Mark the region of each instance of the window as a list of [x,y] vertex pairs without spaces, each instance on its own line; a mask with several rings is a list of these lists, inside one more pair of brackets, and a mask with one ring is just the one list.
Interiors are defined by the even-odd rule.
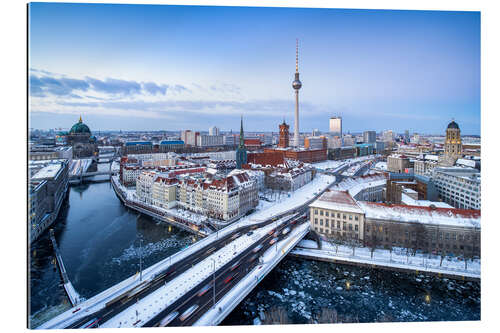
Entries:
[[323,210],[320,210],[320,216],[323,216]]
[[355,219],[356,222],[357,220],[358,222],[359,218],[356,214]]
[[346,219],[346,215],[344,213],[343,215],[343,219],[345,220]]
[[318,220],[316,217],[314,220],[315,225],[316,224],[318,224]]
[[355,231],[358,231],[358,225],[355,225]]
[[323,226],[323,219],[320,219],[320,225]]
[[340,223],[341,222],[337,221],[337,228],[340,229]]
[[343,230],[346,230],[346,227],[347,223],[345,222],[343,222]]
[[323,233],[323,228],[318,229],[320,230],[320,233]]
[[340,218],[340,213],[337,213],[337,218]]
[[349,215],[349,220],[352,220],[352,215]]
[[349,231],[352,231],[353,230],[352,225],[353,224],[349,224]]
[[329,217],[327,216],[329,216],[329,212],[327,211],[325,211],[325,216]]
[[325,221],[325,226],[328,227],[329,227],[329,221],[327,218]]
[[314,211],[315,216],[316,215],[318,214],[318,210],[316,208]]

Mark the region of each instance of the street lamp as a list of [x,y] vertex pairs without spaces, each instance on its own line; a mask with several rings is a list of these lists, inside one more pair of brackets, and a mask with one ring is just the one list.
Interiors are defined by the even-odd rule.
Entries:
[[212,258],[211,260],[213,261],[213,306],[215,309],[215,259]]

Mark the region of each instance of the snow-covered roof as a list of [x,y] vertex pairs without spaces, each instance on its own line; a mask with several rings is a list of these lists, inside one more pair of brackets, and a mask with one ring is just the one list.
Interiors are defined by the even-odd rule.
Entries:
[[333,190],[343,191],[347,190],[352,197],[356,196],[360,192],[366,188],[380,186],[385,184],[387,179],[385,174],[373,174],[375,175],[360,176],[362,177],[347,178],[340,183],[333,187]]
[[62,163],[53,163],[55,164],[50,164],[42,168],[35,174],[30,178],[33,180],[41,180],[50,178],[54,178],[62,167]]
[[400,205],[389,205],[380,203],[362,202],[358,202],[359,207],[365,212],[366,218],[389,220],[401,222],[430,224],[463,227],[475,227],[480,228],[480,218],[481,214],[480,210],[468,210],[452,208],[440,208]]
[[[401,202],[406,205],[414,206],[429,207],[432,205],[439,208],[452,208],[454,207],[444,202],[438,202],[426,200],[416,200],[412,198],[404,193],[402,193]],[[407,190],[411,190],[409,189],[404,189]]]
[[347,191],[336,191],[328,191],[323,194],[309,206],[311,207],[325,209],[350,212],[363,214],[363,212],[358,205],[355,200],[351,197]]

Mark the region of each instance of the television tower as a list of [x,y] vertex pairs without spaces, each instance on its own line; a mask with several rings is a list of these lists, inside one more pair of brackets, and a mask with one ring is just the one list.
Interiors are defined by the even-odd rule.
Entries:
[[298,62],[298,39],[296,39],[296,65],[295,80],[292,82],[292,86],[295,91],[295,114],[294,135],[294,145],[297,149],[299,146],[299,102],[298,98],[299,94],[299,89],[301,88],[302,84],[300,80],[299,81]]

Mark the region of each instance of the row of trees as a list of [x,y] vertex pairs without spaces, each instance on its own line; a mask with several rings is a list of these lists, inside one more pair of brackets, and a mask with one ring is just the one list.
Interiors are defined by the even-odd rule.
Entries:
[[473,259],[476,249],[479,249],[479,239],[476,232],[480,226],[475,226],[472,233],[469,232],[470,242],[460,237],[457,249],[447,251],[443,245],[444,241],[440,238],[444,237],[438,226],[435,230],[431,230],[422,223],[387,223],[384,225],[374,225],[372,230],[366,229],[363,245],[359,240],[352,238],[347,234],[333,235],[325,239],[335,248],[337,254],[339,245],[344,245],[349,246],[352,250],[354,256],[356,247],[364,245],[370,249],[372,259],[376,249],[383,248],[389,250],[390,254],[390,260],[392,260],[393,247],[399,247],[405,250],[408,261],[410,256],[414,256],[418,251],[423,253],[440,255],[441,259],[440,266],[448,252],[454,252],[454,255],[462,255],[465,262],[465,268],[467,268],[467,260]]

